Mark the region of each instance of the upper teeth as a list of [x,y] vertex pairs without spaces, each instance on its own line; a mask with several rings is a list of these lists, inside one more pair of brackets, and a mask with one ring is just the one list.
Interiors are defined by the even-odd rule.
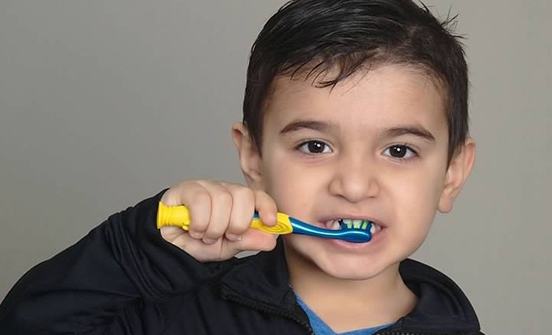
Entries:
[[342,224],[343,224],[349,228],[362,229],[366,229],[368,228],[368,224],[372,223],[373,224],[372,222],[368,220],[358,219],[339,219],[341,220],[337,220]]

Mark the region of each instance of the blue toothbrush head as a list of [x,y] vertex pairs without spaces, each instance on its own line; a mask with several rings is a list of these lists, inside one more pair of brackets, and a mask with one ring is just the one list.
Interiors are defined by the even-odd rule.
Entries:
[[293,233],[332,239],[337,239],[355,243],[365,243],[370,241],[372,237],[371,230],[372,226],[372,222],[365,220],[354,220],[354,222],[344,222],[344,220],[339,220],[340,228],[339,230],[326,229],[315,226],[291,217],[289,219],[293,228]]
[[370,220],[355,220],[352,222],[346,222],[342,219],[340,219],[339,224],[342,232],[347,236],[347,240],[352,242],[359,243],[370,242],[372,235],[371,231],[373,224]]

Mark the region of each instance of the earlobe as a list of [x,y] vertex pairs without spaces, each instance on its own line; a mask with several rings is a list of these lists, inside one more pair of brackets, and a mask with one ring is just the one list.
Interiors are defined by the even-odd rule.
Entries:
[[239,157],[240,167],[249,187],[258,188],[262,186],[261,161],[260,154],[249,133],[246,126],[240,122],[232,125],[232,135],[233,141],[237,149]]
[[444,187],[439,200],[438,207],[439,212],[443,213],[447,213],[452,210],[455,199],[461,190],[472,170],[475,159],[475,142],[472,138],[468,138],[452,159],[447,170]]

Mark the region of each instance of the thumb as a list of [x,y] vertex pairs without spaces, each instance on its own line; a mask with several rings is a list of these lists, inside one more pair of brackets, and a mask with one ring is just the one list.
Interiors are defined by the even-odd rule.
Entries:
[[239,241],[232,242],[232,247],[239,251],[269,251],[275,248],[277,239],[279,235],[275,234],[266,233],[255,229],[250,229],[245,233],[244,233]]

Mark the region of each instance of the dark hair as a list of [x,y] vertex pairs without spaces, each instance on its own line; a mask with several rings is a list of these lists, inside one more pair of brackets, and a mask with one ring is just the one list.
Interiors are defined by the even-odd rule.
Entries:
[[[453,35],[449,30],[456,17],[439,22],[425,5],[418,6],[412,0],[292,0],[279,9],[266,23],[253,45],[249,62],[243,108],[243,120],[254,143],[260,151],[265,104],[275,77],[279,75],[294,75],[299,72],[306,73],[307,77],[314,75],[313,83],[318,87],[334,86],[354,73],[365,65],[374,66],[385,64],[405,64],[420,68],[429,74],[443,90],[449,131],[448,155],[449,163],[456,150],[466,139],[468,132],[468,81],[467,66],[459,36]],[[319,75],[335,69],[338,73],[328,80],[316,82]]]

